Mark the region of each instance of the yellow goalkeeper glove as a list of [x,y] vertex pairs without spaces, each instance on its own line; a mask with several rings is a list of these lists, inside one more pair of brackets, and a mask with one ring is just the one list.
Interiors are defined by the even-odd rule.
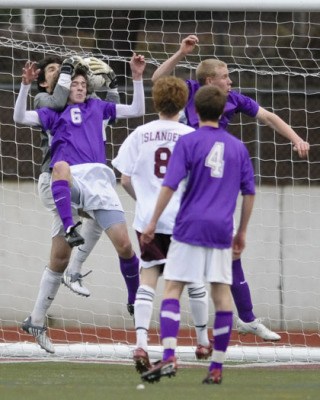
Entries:
[[89,85],[92,90],[97,90],[103,86],[105,86],[111,89],[114,89],[118,87],[117,78],[112,68],[106,63],[101,60],[94,57],[84,58],[84,60],[90,71],[89,81]]

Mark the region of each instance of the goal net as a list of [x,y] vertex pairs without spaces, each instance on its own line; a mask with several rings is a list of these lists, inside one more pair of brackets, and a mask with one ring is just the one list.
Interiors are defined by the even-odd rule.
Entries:
[[[74,54],[101,57],[112,66],[118,77],[122,103],[131,102],[132,84],[128,62],[133,52],[143,54],[148,62],[145,74],[146,114],[143,118],[118,121],[115,126],[107,128],[107,157],[109,165],[126,136],[138,125],[156,118],[151,99],[151,77],[157,66],[177,50],[182,39],[191,33],[199,37],[199,47],[176,67],[174,74],[184,78],[194,77],[196,65],[205,58],[219,58],[228,64],[234,88],[258,101],[260,105],[280,116],[312,147],[308,161],[300,159],[289,142],[269,128],[258,124],[255,120],[239,115],[229,127],[229,131],[246,143],[254,164],[257,188],[255,207],[248,234],[248,244],[243,256],[243,265],[253,300],[255,316],[264,318],[263,323],[281,335],[280,343],[266,343],[253,335],[239,336],[234,326],[227,359],[238,361],[276,362],[283,361],[317,362],[320,358],[320,279],[319,268],[320,252],[319,205],[320,201],[319,178],[319,61],[320,12],[221,11],[133,10],[15,9],[0,9],[0,166],[0,300],[0,357],[49,357],[118,358],[130,360],[135,342],[134,324],[126,309],[126,291],[115,251],[108,240],[103,236],[84,266],[83,272],[94,269],[85,281],[91,292],[90,298],[79,298],[62,285],[48,315],[49,335],[56,346],[56,356],[49,356],[34,343],[34,339],[20,330],[21,322],[30,314],[36,298],[43,269],[48,262],[51,243],[51,217],[38,200],[37,185],[41,161],[39,130],[13,124],[13,110],[21,79],[22,68],[27,60],[37,61],[53,53],[62,57]],[[183,360],[194,361],[195,336],[188,302],[184,293],[181,306],[182,316],[178,354]],[[151,357],[158,358],[161,352],[158,317],[163,285],[161,280],[157,292],[150,333]],[[135,249],[139,253],[137,240],[131,227],[135,204],[118,185]],[[29,99],[30,110],[37,90],[34,86]],[[209,326],[210,336],[214,312],[210,306]]]

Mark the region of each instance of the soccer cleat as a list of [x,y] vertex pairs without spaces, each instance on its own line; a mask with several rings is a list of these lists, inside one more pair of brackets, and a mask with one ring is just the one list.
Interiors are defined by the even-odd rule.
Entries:
[[132,304],[128,303],[127,306],[127,311],[129,312],[130,316],[134,316],[134,304]]
[[47,329],[45,326],[36,326],[32,324],[31,320],[31,316],[30,316],[24,320],[21,326],[22,330],[35,337],[36,340],[40,347],[49,353],[55,353],[55,350],[53,345],[46,333]]
[[222,382],[222,370],[220,369],[213,369],[211,372],[210,370],[207,376],[202,382],[204,384],[221,384]]
[[76,225],[72,226],[69,227],[66,232],[65,238],[71,248],[84,244],[84,238],[77,232],[76,228],[81,225],[81,224],[80,220]]
[[133,360],[135,364],[136,370],[141,374],[147,371],[152,367],[150,362],[148,354],[145,350],[141,348],[138,348],[133,351]]
[[82,285],[82,278],[83,278],[92,272],[92,270],[85,274],[86,275],[82,275],[79,273],[71,274],[66,271],[68,270],[66,270],[63,275],[61,279],[61,282],[73,292],[77,294],[83,296],[88,297],[90,296],[90,292],[86,287]]
[[238,333],[245,335],[245,334],[250,333],[260,337],[264,340],[267,341],[279,341],[281,338],[281,336],[274,332],[270,330],[264,325],[261,323],[261,319],[255,319],[254,321],[246,323],[244,322],[240,319],[238,319],[237,324],[237,329]]
[[176,358],[177,357],[173,356],[166,359],[168,360],[162,361],[158,361],[154,364],[153,364],[149,370],[141,374],[142,381],[146,381],[150,383],[158,382],[159,381],[161,377],[166,376],[170,378],[171,376],[175,376],[177,371],[177,365]]
[[212,354],[213,350],[212,344],[210,342],[208,346],[204,346],[200,344],[198,344],[196,349],[195,351],[196,359],[199,360],[205,360],[209,358]]

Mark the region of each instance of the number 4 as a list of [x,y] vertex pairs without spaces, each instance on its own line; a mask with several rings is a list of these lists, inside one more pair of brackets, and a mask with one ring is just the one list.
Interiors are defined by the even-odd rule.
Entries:
[[211,176],[213,177],[220,178],[223,176],[224,168],[224,162],[223,158],[224,154],[224,143],[222,142],[216,142],[210,151],[210,152],[206,158],[205,162],[205,166],[211,168]]

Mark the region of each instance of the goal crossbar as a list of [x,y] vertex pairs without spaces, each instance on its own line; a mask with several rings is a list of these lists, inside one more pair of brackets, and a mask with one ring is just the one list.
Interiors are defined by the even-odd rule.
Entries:
[[[120,2],[116,0],[111,0],[107,1],[101,0],[93,0],[89,2],[86,0],[78,0],[76,4],[77,9],[133,10],[190,10],[194,11],[199,10],[224,11],[288,11],[292,12],[299,11],[306,11],[311,12],[320,10],[320,3],[314,0],[266,0],[262,2],[258,2],[255,0],[225,0],[222,2],[219,0],[202,0],[198,2],[187,0],[177,0],[173,2],[170,0],[162,0],[161,5],[153,0],[125,0]],[[44,6],[43,0],[3,0],[1,3],[2,8],[10,7],[11,8],[35,8],[42,9]],[[75,9],[75,2],[68,0],[56,0],[51,3],[46,3],[45,8],[50,9]]]

